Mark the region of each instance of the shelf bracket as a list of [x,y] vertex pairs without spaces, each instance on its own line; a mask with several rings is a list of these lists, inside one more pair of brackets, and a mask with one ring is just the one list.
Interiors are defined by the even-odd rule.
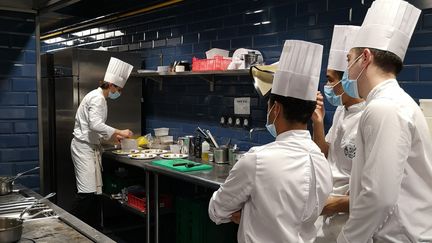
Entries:
[[208,78],[204,76],[201,75],[197,77],[202,78],[200,79],[204,80],[209,83],[209,90],[210,92],[214,92],[214,83],[215,85],[214,75],[211,75],[211,78]]
[[154,77],[148,76],[150,77],[146,77],[146,78],[155,82],[159,84],[159,91],[162,91],[163,90],[162,86],[163,88],[163,78],[159,77]]

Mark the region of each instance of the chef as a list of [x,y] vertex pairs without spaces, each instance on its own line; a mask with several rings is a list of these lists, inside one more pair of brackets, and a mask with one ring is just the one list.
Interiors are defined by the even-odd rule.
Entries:
[[277,141],[258,147],[251,148],[234,166],[225,182],[221,186],[211,197],[208,210],[209,216],[216,224],[227,223],[233,221],[240,224],[238,234],[238,242],[313,242],[316,235],[314,223],[319,215],[332,188],[331,175],[331,170],[328,163],[318,147],[312,140],[307,128],[307,124],[316,106],[316,94],[318,86],[322,55],[322,45],[302,41],[286,40],[279,64],[279,68],[275,75],[268,103],[267,126],[268,131],[275,137]]
[[331,195],[328,199],[322,213],[325,216],[318,219],[316,224],[319,229],[316,242],[335,242],[337,237],[343,226],[348,218],[349,204],[349,182],[352,160],[355,156],[356,152],[355,140],[357,133],[359,119],[365,106],[364,100],[347,95],[343,90],[341,82],[342,78],[347,78],[347,74],[344,72],[347,68],[346,56],[351,48],[359,26],[339,25],[335,25],[330,50],[327,71],[327,83],[324,87],[324,93],[327,100],[330,104],[337,107],[333,119],[332,125],[327,135],[325,137],[323,120],[325,112],[322,94],[317,94],[317,108],[312,116],[313,126],[313,140],[320,148],[327,158],[331,166],[333,179],[333,190]]
[[360,119],[356,144],[357,150],[352,165],[350,185],[350,214],[349,219],[338,237],[338,242],[432,242],[432,143],[426,121],[418,105],[398,84],[395,76],[402,70],[402,62],[421,11],[407,2],[400,0],[376,0],[372,5],[367,14],[348,55],[348,79],[343,84],[345,92],[352,97],[361,97],[366,99],[366,107]]
[[74,137],[71,143],[71,154],[74,165],[77,189],[78,191],[72,212],[77,216],[85,221],[91,221],[95,218],[90,216],[95,210],[96,201],[95,194],[102,194],[101,162],[100,139],[108,140],[112,138],[119,139],[126,138],[132,136],[132,132],[128,129],[122,130],[116,129],[105,124],[107,117],[107,98],[113,99],[117,99],[120,95],[125,84],[134,66],[112,57],[105,74],[104,81],[100,83],[100,87],[90,92],[84,97],[79,106],[75,118],[75,124],[73,133]]

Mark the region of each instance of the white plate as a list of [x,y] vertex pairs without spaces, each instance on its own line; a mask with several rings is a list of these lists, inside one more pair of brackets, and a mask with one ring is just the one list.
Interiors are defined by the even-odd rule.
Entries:
[[158,156],[156,154],[148,153],[145,154],[139,153],[135,154],[129,154],[128,157],[132,159],[152,159]]
[[186,154],[171,153],[167,153],[165,154],[161,154],[160,157],[166,159],[177,159],[186,158],[189,156]]
[[158,71],[154,70],[145,70],[141,69],[136,71],[139,73],[154,73]]
[[139,153],[141,151],[139,150],[125,150],[127,151],[123,150],[113,150],[112,153],[119,155],[127,155],[135,153]]
[[146,150],[142,150],[141,153],[143,153],[148,154],[148,153],[152,154],[156,154],[158,155],[163,154],[168,152],[168,150],[156,149],[144,149]]

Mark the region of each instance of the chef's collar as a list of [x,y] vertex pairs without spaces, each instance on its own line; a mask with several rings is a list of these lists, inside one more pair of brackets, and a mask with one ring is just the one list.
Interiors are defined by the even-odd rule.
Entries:
[[345,110],[349,113],[355,113],[360,111],[364,109],[366,105],[366,102],[364,101],[357,103],[345,108]]
[[287,139],[292,137],[299,138],[304,138],[311,139],[310,132],[307,130],[291,130],[284,132],[280,134],[276,137],[276,141],[282,141],[287,140]]
[[396,79],[389,79],[387,80],[382,82],[376,86],[370,91],[365,100],[366,100],[366,104],[370,102],[376,95],[380,93],[380,91],[386,87],[395,86],[400,87]]

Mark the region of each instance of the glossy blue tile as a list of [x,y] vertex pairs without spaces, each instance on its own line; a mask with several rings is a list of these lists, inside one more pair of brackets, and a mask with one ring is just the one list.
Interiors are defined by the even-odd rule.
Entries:
[[422,66],[420,67],[419,76],[419,80],[422,81],[428,81],[432,82],[432,66]]
[[400,84],[401,86],[412,98],[417,99],[432,99],[432,92],[430,92],[432,89],[432,82],[428,83],[424,82],[411,82],[409,83],[402,83]]
[[325,27],[321,28],[318,28],[307,30],[307,39],[311,40],[324,39],[330,39],[332,34],[333,28],[334,27]]
[[26,135],[20,135],[13,134],[9,135],[0,135],[0,148],[11,148],[26,147],[29,145],[28,140],[28,136]]
[[19,108],[15,107],[6,108],[4,107],[0,107],[0,118],[3,119],[29,119],[36,118],[37,116],[37,108],[35,107],[23,107]]
[[193,44],[193,51],[194,53],[201,52],[205,52],[210,49],[210,42],[202,42],[198,44]]
[[26,104],[27,102],[27,94],[25,93],[0,93],[0,106],[21,106]]
[[278,44],[278,35],[276,34],[272,34],[268,35],[262,35],[254,36],[253,39],[253,47],[262,47],[273,46]]
[[[26,78],[14,78],[12,81],[12,90],[15,91],[36,91],[36,79]],[[33,73],[35,67],[32,65],[33,68],[27,72],[29,72],[29,74],[33,74],[33,76],[35,76],[35,72]],[[26,65],[26,67],[30,68],[30,65]],[[30,76],[32,75],[28,75],[26,76]]]
[[419,79],[419,73],[418,68],[415,64],[414,66],[410,65],[405,65],[402,70],[397,76],[397,80],[400,81],[418,81]]
[[325,12],[327,9],[327,1],[303,1],[305,2],[301,2],[297,3],[297,14],[298,16],[305,15],[313,13],[318,13]]
[[325,12],[317,15],[317,23],[320,25],[329,25],[342,24],[346,24],[350,22],[350,9],[340,9],[338,10]]
[[2,134],[13,133],[13,123],[11,122],[0,122],[0,133]]
[[235,38],[231,40],[231,49],[244,48],[251,48],[252,46],[252,37],[243,37],[239,38]]
[[406,54],[404,61],[404,64],[408,65],[411,64],[430,64],[431,62],[431,60],[432,50],[411,50],[409,49]]
[[36,148],[16,148],[12,149],[1,149],[0,152],[0,161],[8,161],[10,162],[21,161],[38,160],[38,149]]
[[230,40],[220,40],[216,41],[212,41],[211,44],[211,48],[218,48],[228,50],[230,49],[230,44],[231,44]]
[[198,43],[198,33],[194,33],[190,34],[186,34],[182,35],[183,40],[183,44],[196,43]]
[[199,42],[213,41],[217,40],[217,36],[218,32],[215,30],[211,30],[213,31],[205,31],[199,32]]

